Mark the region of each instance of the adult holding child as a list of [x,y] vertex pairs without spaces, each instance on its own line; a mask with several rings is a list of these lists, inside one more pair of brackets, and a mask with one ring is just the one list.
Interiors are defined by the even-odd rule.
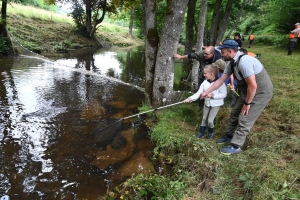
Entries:
[[226,67],[221,77],[209,88],[202,93],[200,98],[206,98],[210,93],[223,85],[225,80],[233,73],[237,81],[239,92],[240,93],[234,106],[231,111],[231,114],[226,129],[226,134],[216,142],[221,143],[230,142],[230,145],[224,148],[220,149],[220,152],[227,155],[234,154],[242,152],[241,148],[245,142],[246,138],[255,122],[271,99],[273,94],[273,85],[271,80],[265,69],[258,59],[245,55],[238,51],[238,44],[233,40],[226,40],[220,47],[223,59],[230,62]]
[[[199,128],[199,133],[196,138],[200,138],[204,137],[207,126],[208,128],[208,134],[207,138],[210,139],[214,136],[214,120],[220,108],[224,103],[224,98],[226,97],[227,93],[227,89],[224,83],[220,86],[220,87],[213,91],[212,91],[206,95],[203,108],[203,116],[201,124]],[[204,80],[197,92],[193,95],[187,98],[184,102],[187,103],[197,100],[203,92],[207,90],[209,87],[213,85],[218,78],[218,73],[219,73],[218,69],[216,65],[206,65],[204,68],[204,75],[206,79],[207,80]]]

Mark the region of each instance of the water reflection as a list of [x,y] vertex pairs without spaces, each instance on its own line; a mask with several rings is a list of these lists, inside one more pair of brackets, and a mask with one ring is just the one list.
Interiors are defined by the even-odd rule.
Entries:
[[101,49],[92,53],[89,51],[78,54],[69,55],[68,57],[60,59],[56,59],[56,62],[61,65],[70,66],[80,69],[82,69],[93,72],[98,74],[107,76],[121,80],[127,83],[131,83],[140,87],[144,87],[145,79],[145,72],[144,47],[140,46],[134,48],[125,50],[113,49]]
[[[129,53],[130,65],[125,61],[128,57],[128,52],[116,53],[109,52],[110,61],[100,61],[101,56],[108,55],[104,52],[98,52],[93,56],[86,56],[69,59],[59,59],[54,63],[38,59],[24,58],[8,58],[0,60],[0,104],[1,108],[0,117],[0,145],[1,151],[0,158],[1,162],[0,169],[0,197],[6,194],[12,199],[93,199],[106,192],[107,186],[122,180],[119,175],[113,173],[116,169],[110,168],[103,171],[91,164],[95,158],[96,153],[105,150],[106,146],[96,146],[91,134],[103,119],[125,117],[138,112],[137,108],[144,100],[144,93],[135,87],[102,76],[108,75],[130,83],[142,86],[144,79],[138,76],[143,72],[143,65],[133,66],[133,62],[142,62],[140,58],[135,60],[132,56],[143,52],[138,51]],[[140,128],[129,121],[123,128],[130,130],[127,135],[131,135],[131,128]],[[113,62],[118,62],[118,66],[106,66]],[[144,146],[140,150],[146,151]]]

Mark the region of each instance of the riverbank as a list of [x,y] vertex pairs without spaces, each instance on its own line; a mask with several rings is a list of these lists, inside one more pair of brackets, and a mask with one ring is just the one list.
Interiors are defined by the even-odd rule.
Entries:
[[140,45],[144,43],[142,40],[135,36],[130,36],[128,33],[128,28],[119,26],[115,24],[102,23],[100,27],[96,32],[96,39],[89,39],[76,33],[74,24],[71,18],[64,14],[60,14],[47,11],[28,6],[12,3],[12,6],[8,6],[7,26],[9,31],[18,42],[27,49],[36,53],[41,53],[39,54],[48,53],[61,52],[65,53],[70,51],[100,46],[111,46],[126,47]]
[[[197,139],[198,128],[202,117],[202,110],[198,108],[197,103],[185,104],[172,107],[156,112],[156,119],[154,124],[150,119],[147,123],[151,128],[151,139],[155,144],[154,154],[156,159],[160,159],[162,163],[159,174],[145,175],[141,173],[133,177],[120,186],[118,191],[111,191],[110,196],[118,195],[125,199],[139,199],[143,196],[149,197],[153,195],[158,199],[183,199],[187,200],[218,199],[300,199],[300,176],[299,172],[300,158],[300,109],[300,84],[299,77],[300,71],[299,64],[300,60],[299,51],[288,57],[286,49],[280,49],[269,46],[260,46],[256,44],[251,47],[251,52],[261,53],[260,61],[263,63],[271,78],[274,86],[274,94],[272,99],[256,122],[247,138],[246,142],[242,148],[243,152],[237,155],[227,156],[220,154],[219,150],[227,144],[215,144],[224,133],[231,109],[222,106],[216,118],[215,129],[215,135],[213,139]],[[173,173],[166,173],[169,169]]]

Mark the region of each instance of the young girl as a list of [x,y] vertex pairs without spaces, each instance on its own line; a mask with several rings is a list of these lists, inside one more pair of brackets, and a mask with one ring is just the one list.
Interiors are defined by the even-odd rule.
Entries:
[[[203,115],[202,122],[200,126],[200,131],[198,135],[197,136],[198,138],[202,138],[204,136],[206,128],[208,125],[209,132],[207,138],[210,139],[213,137],[214,133],[214,120],[218,112],[220,107],[224,104],[224,98],[226,97],[227,93],[227,89],[225,85],[224,83],[221,87],[215,90],[211,93],[207,95],[207,99],[206,97],[203,109]],[[206,65],[204,68],[204,75],[206,79],[200,86],[199,90],[193,95],[187,98],[184,102],[187,103],[197,100],[200,96],[202,92],[206,91],[218,78],[218,69],[216,65]]]

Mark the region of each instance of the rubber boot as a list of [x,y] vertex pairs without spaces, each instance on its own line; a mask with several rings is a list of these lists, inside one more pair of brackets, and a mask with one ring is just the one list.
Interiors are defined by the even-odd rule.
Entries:
[[209,139],[213,138],[214,134],[214,128],[209,128],[208,126],[208,133],[209,131],[207,138]]
[[204,136],[206,128],[206,126],[200,126],[199,131],[200,129],[199,135],[198,133],[197,138],[202,138]]

